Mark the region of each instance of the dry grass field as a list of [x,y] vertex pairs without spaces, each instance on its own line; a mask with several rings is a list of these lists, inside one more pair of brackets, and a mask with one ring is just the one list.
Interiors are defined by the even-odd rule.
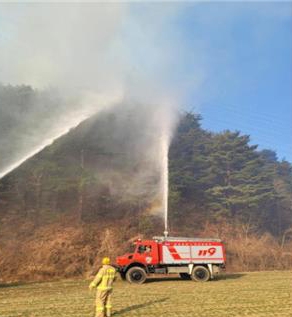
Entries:
[[[152,317],[247,317],[292,317],[292,272],[259,272],[237,274],[223,276],[217,280],[205,283],[197,283],[190,281],[184,281],[177,278],[157,279],[152,279],[147,283],[141,286],[131,285],[122,281],[117,281],[114,293],[114,316],[127,317],[135,316]],[[76,280],[64,280],[64,281],[16,285],[0,285],[0,317],[92,317],[94,313],[94,292],[90,293],[88,289],[88,281]]]

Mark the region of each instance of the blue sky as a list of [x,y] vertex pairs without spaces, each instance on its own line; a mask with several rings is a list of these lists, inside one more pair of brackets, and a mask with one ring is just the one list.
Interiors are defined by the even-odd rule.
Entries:
[[[174,90],[180,97],[179,101],[185,108],[202,114],[202,126],[210,131],[219,132],[227,129],[238,130],[250,136],[252,144],[258,144],[260,149],[271,149],[276,151],[279,159],[285,159],[292,162],[292,21],[292,2],[256,2],[250,1],[214,2],[200,2],[167,4],[136,4],[131,7],[132,13],[125,25],[126,50],[123,52],[131,58],[131,63],[138,72],[145,74],[155,83],[157,89],[164,90],[174,98]],[[164,87],[156,82],[164,82]]]
[[231,3],[219,4],[213,3],[189,5],[187,10],[183,10],[175,22],[189,50],[200,56],[203,69],[204,77],[199,88],[192,94],[190,90],[186,102],[188,107],[202,114],[203,118],[202,127],[212,131],[221,131],[226,129],[239,130],[243,133],[250,135],[252,144],[259,144],[260,149],[266,148],[276,150],[279,159],[284,158],[292,162],[292,3],[244,3]]

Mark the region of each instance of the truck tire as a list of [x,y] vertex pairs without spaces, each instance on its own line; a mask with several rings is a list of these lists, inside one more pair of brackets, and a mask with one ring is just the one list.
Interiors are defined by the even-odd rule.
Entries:
[[181,279],[186,280],[190,280],[191,278],[189,274],[187,273],[179,273],[179,274],[181,278]]
[[211,276],[209,271],[206,267],[202,266],[195,266],[193,269],[191,276],[191,278],[193,281],[200,282],[205,282],[209,280]]
[[126,273],[126,277],[127,281],[133,284],[143,284],[145,281],[147,277],[145,270],[143,268],[139,267],[136,266],[129,269]]

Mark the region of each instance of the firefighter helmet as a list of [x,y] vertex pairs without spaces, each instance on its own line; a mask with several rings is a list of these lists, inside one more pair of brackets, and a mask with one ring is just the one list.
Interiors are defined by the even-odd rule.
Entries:
[[105,265],[109,265],[110,263],[110,258],[108,257],[104,257],[102,260],[102,264]]

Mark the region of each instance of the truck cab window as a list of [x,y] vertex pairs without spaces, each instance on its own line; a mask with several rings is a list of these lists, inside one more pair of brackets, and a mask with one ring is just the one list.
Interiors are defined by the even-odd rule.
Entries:
[[140,245],[138,248],[138,253],[142,254],[145,253],[150,253],[151,251],[151,246],[147,245]]
[[145,252],[146,248],[144,245],[140,245],[138,248],[138,253],[143,254]]
[[146,246],[145,252],[148,253],[152,252],[151,251],[151,246]]

